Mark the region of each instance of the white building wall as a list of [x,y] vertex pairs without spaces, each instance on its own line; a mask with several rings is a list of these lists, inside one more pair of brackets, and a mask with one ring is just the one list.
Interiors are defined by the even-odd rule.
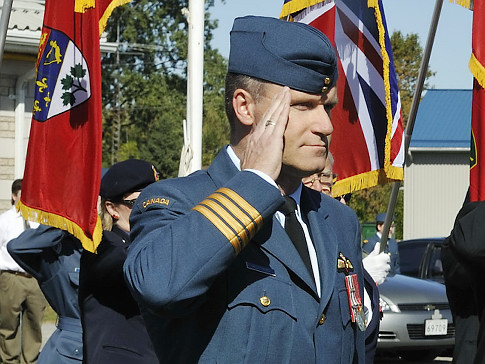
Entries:
[[23,145],[21,155],[17,156],[18,162],[22,168],[20,175],[16,175],[15,170],[16,157],[15,148],[15,117],[16,95],[16,83],[18,78],[26,74],[35,64],[35,57],[21,57],[12,59],[8,57],[2,61],[2,69],[0,75],[0,213],[11,207],[11,185],[14,179],[22,177],[30,129],[31,117],[34,93],[34,80],[30,80],[26,86],[25,91],[25,109],[23,121],[23,134],[22,139]]
[[404,225],[403,238],[408,239],[426,237],[439,237],[449,235],[457,213],[462,206],[469,184],[469,151],[435,152],[430,151],[424,152],[411,151],[411,164],[405,168],[404,181]]

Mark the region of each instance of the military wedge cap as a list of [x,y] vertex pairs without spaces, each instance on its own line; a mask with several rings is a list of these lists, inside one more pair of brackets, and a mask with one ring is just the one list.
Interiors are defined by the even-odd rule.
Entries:
[[[380,213],[376,215],[376,223],[384,223],[386,218],[386,213]],[[394,214],[392,217],[392,221],[394,221]]]
[[230,40],[231,44],[230,49],[228,71],[261,79],[300,91],[311,93],[322,93],[334,86],[338,77],[336,53],[329,39],[319,30],[306,24],[286,21],[267,17],[248,16],[235,19],[231,33]]
[[117,163],[110,167],[103,177],[101,181],[100,193],[101,197],[111,200],[116,200],[122,198],[125,194],[139,190],[154,182],[158,181],[159,177],[158,173],[153,165],[143,160],[133,159],[129,159],[124,161]]

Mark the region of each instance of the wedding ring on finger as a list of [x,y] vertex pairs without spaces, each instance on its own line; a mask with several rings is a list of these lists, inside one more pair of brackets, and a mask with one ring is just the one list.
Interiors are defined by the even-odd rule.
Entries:
[[275,126],[276,124],[277,123],[270,120],[267,120],[265,123],[265,127],[269,126],[272,125],[270,126]]

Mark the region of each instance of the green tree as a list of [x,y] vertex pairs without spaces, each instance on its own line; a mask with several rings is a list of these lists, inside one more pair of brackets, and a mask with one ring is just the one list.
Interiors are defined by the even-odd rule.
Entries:
[[[417,82],[419,71],[423,56],[423,50],[419,42],[419,36],[415,33],[404,35],[399,31],[394,31],[391,36],[391,45],[393,53],[394,64],[398,81],[402,107],[403,121],[406,125],[409,114]],[[428,67],[426,78],[424,85],[424,89],[431,88],[428,79],[436,74]]]
[[[400,92],[402,113],[404,125],[406,124],[409,114],[423,56],[423,50],[420,44],[418,35],[414,33],[404,35],[399,31],[395,31],[391,36],[391,43],[393,54],[395,68]],[[349,204],[356,212],[361,222],[375,222],[375,217],[377,213],[386,212],[392,187],[392,184],[380,185],[353,193],[352,199]],[[395,211],[395,222],[396,228],[395,235],[397,239],[402,239],[403,235],[403,193],[400,191]],[[435,73],[428,68],[424,89],[431,87],[428,81]]]
[[[392,188],[392,184],[387,184],[383,185],[380,185],[353,193],[352,198],[350,201],[349,205],[356,213],[362,223],[375,223],[375,218],[378,213],[386,212],[388,205],[388,203]],[[398,199],[394,214],[395,218],[395,237],[398,239],[402,239],[403,235],[403,193],[401,189],[399,192]]]
[[[110,165],[113,161],[134,157],[145,159],[152,162],[158,167],[161,179],[177,176],[181,148],[183,144],[183,134],[182,121],[186,117],[187,21],[182,9],[188,7],[188,0],[172,0],[164,1],[136,0],[126,5],[116,8],[106,27],[108,41],[120,43],[119,52],[107,55],[102,61],[104,114],[103,159],[105,165]],[[211,49],[212,30],[217,26],[216,22],[210,20],[208,10],[214,3],[210,1],[206,3],[205,38],[204,111],[204,136],[208,143],[204,142],[203,156],[209,163],[215,150],[227,141],[223,104],[223,77],[226,67],[225,60],[215,50]]]
[[208,166],[211,162],[221,147],[229,142],[229,137],[230,131],[224,108],[224,83],[227,66],[226,60],[215,50],[206,50],[205,54],[204,73],[204,88],[203,145],[202,166]]

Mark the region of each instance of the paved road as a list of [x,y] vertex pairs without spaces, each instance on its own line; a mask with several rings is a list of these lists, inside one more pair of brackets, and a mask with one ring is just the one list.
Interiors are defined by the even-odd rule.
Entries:
[[42,326],[42,347],[43,347],[45,343],[49,338],[56,328],[55,323],[51,322],[44,322]]

